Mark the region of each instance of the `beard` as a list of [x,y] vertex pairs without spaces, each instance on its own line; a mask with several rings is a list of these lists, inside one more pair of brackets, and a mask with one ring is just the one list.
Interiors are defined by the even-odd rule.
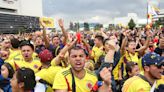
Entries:
[[[155,75],[153,71],[150,71],[149,74],[152,79],[156,79],[154,80],[160,79],[159,76],[158,78],[156,73]],[[161,77],[161,76],[160,75],[160,77]]]

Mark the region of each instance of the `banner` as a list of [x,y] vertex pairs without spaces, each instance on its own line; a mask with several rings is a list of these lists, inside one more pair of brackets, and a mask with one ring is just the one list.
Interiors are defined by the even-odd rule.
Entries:
[[39,18],[41,19],[39,20],[44,22],[46,26],[44,27],[49,28],[54,28],[54,19],[45,17],[41,18]]

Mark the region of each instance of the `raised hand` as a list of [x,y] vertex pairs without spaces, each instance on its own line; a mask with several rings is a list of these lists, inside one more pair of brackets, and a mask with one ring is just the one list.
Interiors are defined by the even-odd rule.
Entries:
[[59,18],[58,23],[61,28],[64,28],[64,24],[62,19],[60,19]]
[[40,23],[43,28],[47,27],[46,26],[46,24],[42,21],[40,19]]
[[100,76],[104,82],[106,84],[104,85],[110,86],[112,81],[111,78],[112,78],[111,73],[111,71],[107,68],[106,67],[104,68],[100,71]]
[[69,41],[67,45],[69,49],[71,48],[76,44],[77,40],[78,39],[74,39],[74,40],[70,42]]
[[146,33],[147,37],[151,37],[153,35],[151,31],[149,30],[147,30]]

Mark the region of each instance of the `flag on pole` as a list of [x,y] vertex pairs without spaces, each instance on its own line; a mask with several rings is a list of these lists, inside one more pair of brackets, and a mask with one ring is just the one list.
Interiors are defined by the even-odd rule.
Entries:
[[151,14],[153,16],[157,16],[158,14],[158,13],[157,10],[158,12],[157,8],[156,8],[152,5],[148,4],[148,14]]
[[150,24],[152,25],[153,23],[153,18],[154,16],[158,16],[158,15],[160,11],[158,7],[159,3],[159,0],[148,0],[148,4],[147,8],[148,10],[147,11],[147,15],[148,21],[151,21],[147,24],[151,25]]

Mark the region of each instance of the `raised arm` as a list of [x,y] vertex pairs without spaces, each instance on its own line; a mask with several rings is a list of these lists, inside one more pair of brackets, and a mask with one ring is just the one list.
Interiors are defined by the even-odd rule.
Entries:
[[88,53],[90,57],[91,52],[90,45],[85,41],[87,40],[82,39],[82,41],[84,44],[84,45],[86,48],[88,52]]
[[149,47],[150,39],[150,38],[152,34],[149,32],[147,32],[147,39],[144,45],[145,46],[140,47],[138,50],[140,56],[143,56],[145,52],[145,50]]
[[102,27],[100,30],[103,37],[106,39],[109,37],[104,33],[103,28]]
[[130,34],[129,30],[128,29],[125,33],[125,37],[122,42],[120,50],[121,55],[124,55],[126,50],[127,49],[125,49],[128,42],[128,37]]
[[58,22],[59,25],[63,34],[64,38],[63,42],[62,40],[63,44],[66,44],[66,42],[68,38],[67,32],[65,31],[64,24],[62,19],[59,19]]
[[124,55],[126,50],[127,49],[125,49],[128,42],[128,37],[127,36],[123,39],[120,50],[121,55]]
[[50,44],[49,40],[47,39],[46,32],[46,27],[44,22],[42,21],[40,21],[40,23],[43,28],[43,35],[42,33],[43,37],[44,40],[45,44],[45,45],[47,49],[49,48]]
[[71,42],[64,46],[64,47],[56,57],[52,60],[51,65],[55,65],[55,66],[60,64],[62,59],[64,59],[64,56],[69,49],[75,44],[77,40],[75,40]]
[[109,69],[105,67],[105,68],[102,69],[100,73],[100,75],[103,81],[104,81],[102,86],[99,88],[98,92],[112,92],[112,91],[111,85],[112,81],[111,77],[112,79],[111,70],[109,70]]

